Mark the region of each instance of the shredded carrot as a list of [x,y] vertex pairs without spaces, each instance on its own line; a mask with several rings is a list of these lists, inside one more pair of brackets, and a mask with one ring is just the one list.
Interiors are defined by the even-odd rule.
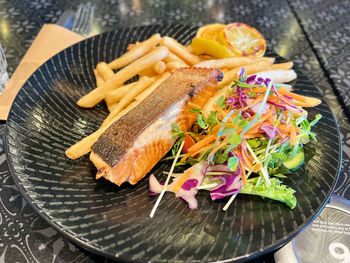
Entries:
[[184,173],[177,181],[173,188],[173,192],[178,193],[182,186],[189,177],[193,171],[189,170],[185,172]]
[[295,145],[296,143],[296,129],[294,125],[291,125],[290,136],[290,143],[291,145]]
[[261,132],[260,130],[259,130],[262,124],[263,123],[258,123],[257,125],[253,125],[255,126],[253,127],[247,132],[246,133],[246,134],[251,135],[257,134]]
[[228,144],[229,142],[225,140],[226,141],[223,141],[212,150],[208,156],[208,158],[209,160],[212,155],[213,155],[220,149],[224,146]]
[[190,153],[187,153],[181,158],[180,163],[183,163],[187,158],[191,156]]
[[289,132],[291,129],[291,125],[289,124],[280,124],[278,127],[278,128],[281,133],[285,133],[283,134],[289,133]]
[[206,146],[201,148],[195,152],[189,152],[184,155],[180,161],[180,162],[184,162],[188,157],[194,157],[198,154],[199,154],[205,151],[212,146],[212,143]]
[[248,121],[250,121],[254,119],[255,115],[255,114],[252,116],[247,118]]
[[248,133],[244,134],[243,139],[259,138],[262,138],[263,136],[263,135],[259,133],[257,134],[246,134]]
[[216,136],[211,134],[205,137],[201,140],[199,141],[188,149],[188,152],[195,152],[211,143],[211,142],[215,141],[216,137]]
[[243,186],[244,188],[247,184],[247,177],[243,164],[242,160],[239,161],[239,162],[241,170],[242,170],[242,180]]
[[218,124],[217,124],[211,129],[210,134],[212,134],[216,135],[219,131],[221,127],[221,123],[220,123]]
[[257,172],[262,168],[262,164],[263,163],[259,162],[254,165],[252,170],[256,173]]
[[251,93],[261,93],[266,92],[267,88],[268,87],[255,87],[257,88],[252,88],[244,90],[245,95],[246,94]]
[[259,96],[253,101],[245,107],[240,110],[242,111],[246,110],[251,107],[252,107],[263,100],[264,96],[260,95],[262,96]]
[[[251,93],[263,93],[267,91],[267,87],[258,87],[254,88],[247,89],[243,92],[246,94]],[[279,87],[277,92],[284,91],[288,92],[290,89],[286,87]]]
[[245,163],[248,168],[248,169],[253,170],[253,167],[250,161],[246,155],[243,149],[242,148],[241,146],[241,155]]
[[274,126],[274,124],[276,117],[274,116],[276,116],[274,113],[273,115],[269,117],[267,121],[270,125]]
[[[224,119],[228,113],[228,112],[225,111],[217,105],[214,105],[214,109],[221,115],[220,118],[221,116],[220,120]],[[232,116],[228,119],[232,120]]]
[[260,121],[253,124],[250,130],[252,130],[257,127],[261,127],[259,126],[264,122],[271,116],[272,116],[273,112],[273,110],[271,110],[264,115],[262,117]]

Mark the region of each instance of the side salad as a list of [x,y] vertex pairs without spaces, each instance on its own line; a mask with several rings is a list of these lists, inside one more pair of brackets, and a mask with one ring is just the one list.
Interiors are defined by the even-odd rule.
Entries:
[[[290,173],[298,169],[304,162],[304,147],[311,139],[316,141],[316,134],[310,130],[322,117],[319,113],[312,121],[307,120],[307,111],[303,108],[317,106],[321,101],[317,99],[292,93],[290,85],[273,83],[270,79],[258,77],[256,75],[246,76],[243,68],[238,78],[219,98],[215,97],[215,101],[210,109],[191,109],[191,113],[197,115],[197,120],[190,131],[181,131],[177,125],[173,124],[173,135],[177,140],[172,149],[172,156],[164,159],[174,159],[173,165],[164,184],[160,183],[153,174],[149,178],[150,194],[161,194],[154,208],[153,214],[161,198],[165,191],[173,192],[177,198],[181,198],[187,202],[190,209],[198,209],[196,195],[200,189],[208,191],[212,200],[229,198],[224,210],[228,208],[237,194],[247,194],[256,195],[282,202],[292,209],[296,206],[295,190],[284,184],[282,180]],[[181,173],[172,173],[175,166],[190,166]]]

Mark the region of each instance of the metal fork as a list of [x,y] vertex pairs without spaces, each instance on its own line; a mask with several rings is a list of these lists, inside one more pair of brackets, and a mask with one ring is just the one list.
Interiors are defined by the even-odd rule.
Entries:
[[90,32],[94,16],[94,5],[93,7],[89,1],[88,3],[84,4],[82,3],[80,4],[76,13],[74,19],[72,27],[72,31],[77,33],[86,37]]

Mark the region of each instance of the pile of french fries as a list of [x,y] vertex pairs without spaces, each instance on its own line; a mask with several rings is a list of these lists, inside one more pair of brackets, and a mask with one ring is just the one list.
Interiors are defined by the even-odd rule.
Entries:
[[[264,77],[268,77],[278,83],[287,82],[293,80],[296,76],[295,72],[292,70],[293,62],[274,64],[275,59],[270,57],[252,58],[254,57],[237,57],[221,59],[213,59],[205,55],[201,56],[195,55],[191,49],[191,45],[185,47],[174,39],[170,37],[161,37],[160,34],[156,34],[146,40],[129,45],[126,53],[120,57],[108,63],[104,62],[100,62],[96,67],[94,73],[96,80],[96,88],[78,100],[77,104],[81,107],[90,108],[104,100],[109,110],[109,114],[98,130],[70,147],[66,150],[66,154],[69,158],[74,159],[78,158],[90,152],[92,146],[103,132],[112,124],[122,116],[134,108],[139,104],[163,82],[170,75],[172,71],[178,68],[188,67],[217,68],[223,72],[224,76],[223,80],[219,83],[219,89],[232,84],[234,78],[237,78],[243,66],[247,75],[257,73]],[[132,83],[124,84],[129,80],[138,75],[138,80]]]

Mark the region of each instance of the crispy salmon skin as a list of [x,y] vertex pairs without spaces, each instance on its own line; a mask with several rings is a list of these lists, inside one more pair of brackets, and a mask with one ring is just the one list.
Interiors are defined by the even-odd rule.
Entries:
[[176,139],[172,137],[172,123],[176,123],[182,131],[186,131],[191,127],[196,119],[196,114],[188,112],[190,109],[203,107],[210,97],[214,95],[217,87],[218,81],[222,80],[222,73],[216,69],[198,68],[184,68],[176,70],[163,82],[138,106],[123,116],[108,128],[99,138],[92,147],[90,158],[98,170],[96,178],[104,177],[108,180],[120,186],[124,181],[134,185],[148,173],[152,168],[171,148]]

